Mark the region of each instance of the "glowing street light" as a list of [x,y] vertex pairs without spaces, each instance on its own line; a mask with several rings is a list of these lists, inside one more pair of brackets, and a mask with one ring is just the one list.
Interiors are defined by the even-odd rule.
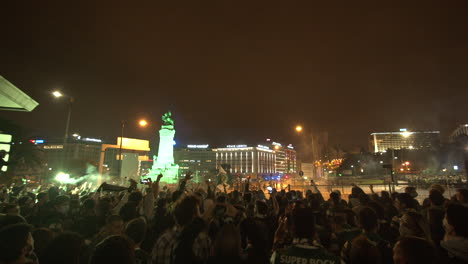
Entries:
[[52,95],[57,98],[61,97],[64,95],[59,91],[55,91],[51,93],[53,94]]
[[140,127],[145,127],[149,124],[148,123],[146,120],[142,119],[138,122],[138,123]]
[[299,125],[295,127],[296,132],[302,132],[303,128],[303,127]]

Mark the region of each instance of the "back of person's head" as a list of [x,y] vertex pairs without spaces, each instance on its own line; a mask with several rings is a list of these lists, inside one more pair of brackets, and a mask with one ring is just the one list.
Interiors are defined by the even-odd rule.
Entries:
[[468,203],[468,189],[457,189],[456,197],[459,202],[462,203]]
[[44,253],[41,257],[40,262],[43,263],[57,264],[66,263],[79,264],[82,260],[85,247],[85,242],[83,238],[76,233],[66,232],[61,234],[60,234],[52,240],[46,248]]
[[396,196],[396,200],[399,208],[397,208],[401,210],[408,209],[416,209],[416,205],[414,200],[409,193],[400,193]]
[[134,245],[133,245],[132,241],[124,236],[118,235],[114,235],[108,237],[96,246],[93,253],[91,257],[90,264],[112,263],[115,264],[131,264],[135,263]]
[[198,200],[193,196],[186,196],[181,200],[179,201],[174,210],[174,216],[177,223],[178,224],[182,226],[185,226],[190,223],[197,214],[198,208]]
[[380,252],[376,245],[372,242],[368,240],[366,236],[360,235],[352,241],[351,246],[348,264],[377,264],[382,263],[382,257]]
[[106,218],[106,223],[105,227],[106,231],[112,234],[121,234],[123,230],[123,220],[121,216],[117,215],[111,215]]
[[453,231],[456,235],[461,237],[468,238],[468,208],[462,205],[456,204],[451,204],[447,207],[446,216],[446,220],[448,224],[452,227]]
[[141,192],[137,191],[135,191],[131,193],[130,194],[128,198],[128,201],[131,202],[136,202],[137,204],[141,202],[143,200],[143,196]]
[[334,204],[336,206],[340,204],[340,194],[339,194],[335,191],[334,191],[330,193],[330,198],[331,200]]
[[42,192],[37,195],[37,200],[40,202],[46,202],[48,198],[48,193],[44,192]]
[[96,203],[94,199],[86,199],[83,203],[83,209],[88,211],[93,210],[95,209],[96,205]]
[[8,263],[17,261],[29,253],[28,251],[32,251],[33,246],[32,244],[32,240],[30,240],[31,232],[31,226],[23,223],[16,224],[7,226],[0,229],[0,263]]
[[216,200],[217,203],[226,203],[226,196],[222,195],[221,195],[217,197]]
[[225,257],[227,258],[240,256],[241,250],[241,238],[239,229],[235,225],[231,224],[225,224],[218,233],[215,241],[214,248],[214,252],[215,256],[220,257]]
[[407,193],[412,197],[414,198],[418,196],[418,194],[415,187],[411,186],[409,186],[405,188],[405,193]]
[[395,246],[393,250],[393,259],[395,264],[420,264],[418,263],[430,264],[437,263],[438,257],[436,254],[436,250],[430,242],[424,239],[416,237],[408,236],[400,239]]
[[430,189],[434,189],[438,191],[442,194],[444,194],[445,190],[443,186],[439,184],[432,184],[430,188]]
[[54,234],[50,229],[46,228],[38,228],[33,231],[32,235],[34,239],[34,250],[35,254],[40,258],[38,259],[42,259],[42,257],[45,252],[45,250],[53,239],[54,235]]
[[58,195],[59,197],[59,192],[60,194],[58,187],[52,186],[54,187],[49,188],[48,193],[49,200],[54,200]]
[[367,206],[368,202],[369,204],[370,198],[367,194],[363,193],[358,196],[359,198],[359,202],[361,206]]
[[412,211],[408,211],[402,216],[399,230],[401,236],[414,236],[430,240],[430,232],[428,224],[425,218],[419,213]]
[[122,218],[124,222],[127,222],[137,217],[138,217],[138,203],[134,201],[128,201],[130,202],[125,203],[120,210],[119,214]]
[[372,208],[368,207],[363,207],[359,212],[358,216],[359,222],[360,227],[366,231],[367,232],[371,232],[375,230],[378,226],[378,218],[377,214]]
[[297,208],[293,213],[293,222],[295,234],[296,237],[300,238],[304,238],[311,239],[314,237],[315,233],[314,216],[313,211],[309,208]]
[[110,198],[106,197],[105,197],[101,199],[100,199],[97,204],[97,214],[101,216],[106,216],[110,213],[112,208],[112,204]]
[[384,208],[380,203],[373,201],[371,201],[366,205],[371,208],[376,212],[378,219],[385,219],[385,213]]
[[138,218],[131,220],[126,226],[125,231],[125,235],[126,235],[131,239],[132,239],[135,244],[139,244],[144,240],[146,233],[147,229],[147,225],[145,220],[142,218]]
[[435,189],[431,189],[433,190],[430,190],[429,199],[432,205],[438,206],[442,206],[444,204],[445,200],[445,199],[442,194],[442,193]]
[[256,202],[256,213],[261,214],[259,215],[266,216],[268,213],[268,208],[267,204],[264,201],[258,200]]

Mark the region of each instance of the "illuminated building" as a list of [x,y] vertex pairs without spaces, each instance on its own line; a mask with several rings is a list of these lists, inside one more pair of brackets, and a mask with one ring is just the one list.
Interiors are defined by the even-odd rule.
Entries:
[[[283,174],[288,173],[293,173],[297,172],[297,168],[296,153],[292,144],[286,146],[280,143],[272,141],[271,146],[275,153],[275,172]],[[271,142],[266,142],[269,143]]]
[[175,163],[179,165],[179,175],[183,175],[189,171],[193,173],[196,182],[200,182],[201,177],[208,175],[210,173],[215,171],[216,167],[216,153],[210,149],[208,144],[203,145],[188,145],[185,147],[178,147],[174,149],[174,157]]
[[148,140],[124,138],[122,144],[122,150],[123,162],[119,154],[121,137],[117,138],[116,144],[106,144],[100,139],[84,137],[83,138],[76,134],[69,139],[64,149],[63,139],[49,140],[35,139],[37,140],[30,140],[43,150],[48,171],[53,174],[60,170],[62,170],[73,175],[83,174],[87,172],[86,165],[92,165],[98,173],[116,177],[123,175],[125,177],[137,179],[140,173],[140,162],[148,160],[149,144]]
[[464,124],[460,125],[453,131],[449,137],[450,142],[452,142],[456,141],[456,139],[461,137],[464,136],[468,136],[468,124]]
[[217,148],[212,150],[216,153],[216,169],[225,164],[228,165],[228,172],[235,174],[248,174],[254,176],[263,175],[267,175],[275,173],[275,158],[276,160],[275,152],[266,146],[259,145],[256,147],[249,147],[246,145],[229,145],[224,148]]
[[158,155],[153,157],[154,162],[151,170],[148,176],[152,177],[153,182],[159,174],[163,174],[163,179],[162,177],[161,182],[172,184],[173,183],[177,183],[178,179],[179,167],[178,165],[174,163],[173,148],[175,131],[174,126],[174,122],[171,117],[171,112],[166,112],[162,117],[163,124],[159,132],[160,140],[159,142]]
[[[139,179],[141,168],[141,163],[149,160],[148,154],[150,150],[148,140],[135,139],[131,138],[125,138],[118,137],[116,144],[101,144],[100,150],[98,170],[99,174],[107,174],[111,176],[125,177],[137,180]],[[120,155],[120,147],[122,147],[122,155]]]
[[370,151],[377,152],[385,152],[389,149],[422,149],[431,147],[436,145],[439,141],[440,131],[428,131],[416,132],[408,131],[404,128],[397,132],[381,132],[371,133],[370,142]]

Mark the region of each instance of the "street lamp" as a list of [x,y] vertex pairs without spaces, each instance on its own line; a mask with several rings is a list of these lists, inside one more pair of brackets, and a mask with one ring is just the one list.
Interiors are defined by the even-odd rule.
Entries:
[[68,102],[68,113],[66,123],[64,138],[64,149],[66,144],[68,139],[70,122],[71,118],[72,106],[74,102],[74,98],[71,96],[66,96],[59,91],[53,91],[52,94],[55,98],[59,98],[64,96],[67,98]]
[[296,132],[302,132],[303,129],[302,126],[298,125],[295,127]]
[[149,124],[148,123],[145,119],[141,119],[138,123],[140,127],[145,127]]

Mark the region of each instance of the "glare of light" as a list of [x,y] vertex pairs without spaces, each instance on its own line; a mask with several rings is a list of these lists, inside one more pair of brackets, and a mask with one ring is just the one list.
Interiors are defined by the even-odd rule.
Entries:
[[354,165],[351,165],[351,168],[354,168]]
[[55,180],[56,180],[62,183],[65,183],[69,181],[70,179],[70,175],[66,173],[62,172],[60,172],[56,175]]
[[406,163],[405,161],[405,165],[409,165],[411,163],[407,161]]
[[409,146],[409,149],[413,149],[414,147],[413,146]]
[[453,168],[454,170],[458,170],[460,168],[456,165],[454,165]]
[[64,95],[59,91],[55,91],[51,94],[55,97],[58,98]]
[[309,178],[305,176],[303,178],[306,180]]
[[404,171],[403,167],[402,169],[401,167],[400,171]]
[[276,149],[274,150],[276,150],[280,149],[279,148],[278,144],[277,146],[276,144],[274,148]]
[[364,171],[365,170],[361,168],[360,172],[361,171],[362,174]]
[[404,131],[406,132],[402,132],[401,135],[406,138],[407,136],[408,138],[411,134],[411,132]]
[[75,133],[71,136],[75,137],[79,137],[80,135],[76,133]]
[[448,170],[445,168],[441,170],[444,172],[446,172]]
[[299,125],[295,127],[295,129],[297,132],[301,132],[303,130],[302,126]]
[[149,123],[145,120],[143,119],[138,122],[138,123],[140,127],[146,127],[148,124]]

